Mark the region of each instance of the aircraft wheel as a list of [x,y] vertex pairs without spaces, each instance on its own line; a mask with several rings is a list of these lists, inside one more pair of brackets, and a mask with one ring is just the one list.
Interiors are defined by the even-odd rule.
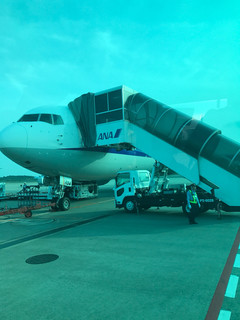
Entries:
[[134,200],[130,199],[126,200],[124,203],[124,207],[125,211],[129,213],[133,213],[136,212],[136,202]]
[[70,199],[68,197],[64,197],[60,199],[59,202],[59,209],[62,211],[68,211],[70,207]]

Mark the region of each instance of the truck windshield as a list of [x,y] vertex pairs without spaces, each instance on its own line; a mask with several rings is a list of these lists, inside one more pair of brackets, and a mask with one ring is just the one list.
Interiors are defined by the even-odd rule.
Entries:
[[129,183],[130,181],[130,173],[126,173],[128,172],[124,173],[121,173],[117,175],[116,180],[116,187],[118,187],[126,183]]
[[149,174],[146,172],[140,172],[139,175],[139,181],[142,182],[148,182],[149,180]]

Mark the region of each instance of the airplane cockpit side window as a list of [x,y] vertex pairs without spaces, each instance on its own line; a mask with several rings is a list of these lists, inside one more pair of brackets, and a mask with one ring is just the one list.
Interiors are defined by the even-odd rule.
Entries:
[[53,114],[53,121],[54,125],[63,125],[64,123],[62,117],[59,115]]
[[39,121],[45,122],[51,124],[52,124],[52,115],[50,114],[41,114],[40,117]]
[[22,116],[18,121],[19,122],[33,122],[38,121],[39,115],[40,114],[26,114]]

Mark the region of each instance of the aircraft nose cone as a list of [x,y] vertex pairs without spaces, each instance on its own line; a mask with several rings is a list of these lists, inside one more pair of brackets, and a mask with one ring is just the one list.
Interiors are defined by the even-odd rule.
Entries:
[[4,151],[14,148],[20,149],[24,149],[25,150],[27,146],[27,133],[25,128],[24,127],[17,123],[13,123],[1,131],[0,132],[0,149],[4,154]]

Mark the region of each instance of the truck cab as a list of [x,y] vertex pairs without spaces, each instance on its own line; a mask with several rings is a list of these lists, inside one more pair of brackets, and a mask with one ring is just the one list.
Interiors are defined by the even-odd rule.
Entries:
[[115,179],[115,189],[114,187],[115,203],[116,207],[119,208],[124,207],[128,211],[134,211],[135,207],[135,203],[134,199],[136,195],[149,191],[150,182],[151,176],[149,170],[131,170],[129,171],[119,171]]

